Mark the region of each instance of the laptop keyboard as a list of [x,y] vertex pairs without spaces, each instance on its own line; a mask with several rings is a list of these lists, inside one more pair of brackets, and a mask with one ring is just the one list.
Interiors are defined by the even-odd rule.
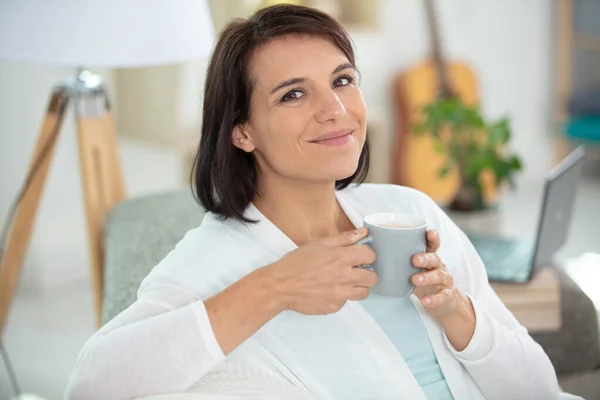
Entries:
[[524,282],[528,277],[532,263],[534,248],[533,243],[528,241],[473,236],[469,238],[479,254],[485,266],[490,280],[494,280],[520,282]]

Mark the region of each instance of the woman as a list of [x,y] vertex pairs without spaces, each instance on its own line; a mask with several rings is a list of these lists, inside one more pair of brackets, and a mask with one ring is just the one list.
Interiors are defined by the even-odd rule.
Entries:
[[[369,154],[366,136],[367,113],[358,80],[352,44],[346,32],[330,17],[312,9],[285,5],[263,9],[247,20],[234,21],[221,33],[207,72],[201,141],[194,171],[195,193],[207,213],[200,227],[193,229],[141,284],[136,302],[95,334],[82,351],[68,388],[71,399],[125,399],[164,393],[199,393],[244,394],[250,398],[385,399],[552,399],[560,396],[555,373],[547,356],[498,299],[487,282],[482,262],[465,236],[429,198],[413,189],[382,185],[359,185],[368,171]],[[410,299],[387,299],[368,294],[377,281],[376,273],[353,266],[372,263],[376,256],[367,245],[354,245],[368,233],[361,228],[364,215],[388,211],[422,215],[435,230],[428,231],[428,252],[415,255],[413,263],[424,270],[413,277],[416,290]]]

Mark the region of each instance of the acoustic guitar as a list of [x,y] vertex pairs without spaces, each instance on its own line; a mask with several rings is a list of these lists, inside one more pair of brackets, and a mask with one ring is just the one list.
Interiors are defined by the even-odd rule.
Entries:
[[[445,163],[446,156],[435,151],[434,140],[428,134],[418,137],[412,131],[414,124],[419,120],[422,107],[441,97],[458,96],[467,104],[474,104],[478,99],[475,75],[469,66],[462,62],[445,60],[442,52],[438,26],[434,9],[433,0],[424,0],[432,54],[431,58],[398,75],[394,83],[394,93],[396,108],[396,141],[392,161],[392,179],[393,183],[415,188],[429,195],[432,199],[441,204],[449,203],[459,189],[460,181],[456,168],[443,178],[438,177],[438,172]],[[491,200],[495,191],[493,182],[488,175],[482,182],[485,200]]]

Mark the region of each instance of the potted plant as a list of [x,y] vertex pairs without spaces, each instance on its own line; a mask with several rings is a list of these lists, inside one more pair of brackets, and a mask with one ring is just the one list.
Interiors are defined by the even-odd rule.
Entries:
[[507,146],[511,133],[508,119],[504,118],[489,122],[485,120],[477,106],[469,106],[456,97],[438,99],[422,108],[421,121],[414,126],[414,133],[419,136],[430,135],[434,138],[435,150],[446,156],[446,162],[439,171],[438,176],[443,178],[456,168],[460,182],[456,193],[448,208],[453,210],[464,211],[480,210],[488,207],[484,200],[483,186],[481,182],[482,173],[491,172],[495,181],[496,188],[507,182],[514,188],[513,174],[522,169],[521,159],[516,155],[508,153]]

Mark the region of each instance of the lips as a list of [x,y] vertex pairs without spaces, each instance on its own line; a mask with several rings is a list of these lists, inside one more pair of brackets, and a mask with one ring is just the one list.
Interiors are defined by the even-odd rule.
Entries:
[[323,135],[312,141],[312,143],[323,144],[333,143],[342,141],[352,134],[354,130],[352,129],[345,129],[341,130],[328,132]]

